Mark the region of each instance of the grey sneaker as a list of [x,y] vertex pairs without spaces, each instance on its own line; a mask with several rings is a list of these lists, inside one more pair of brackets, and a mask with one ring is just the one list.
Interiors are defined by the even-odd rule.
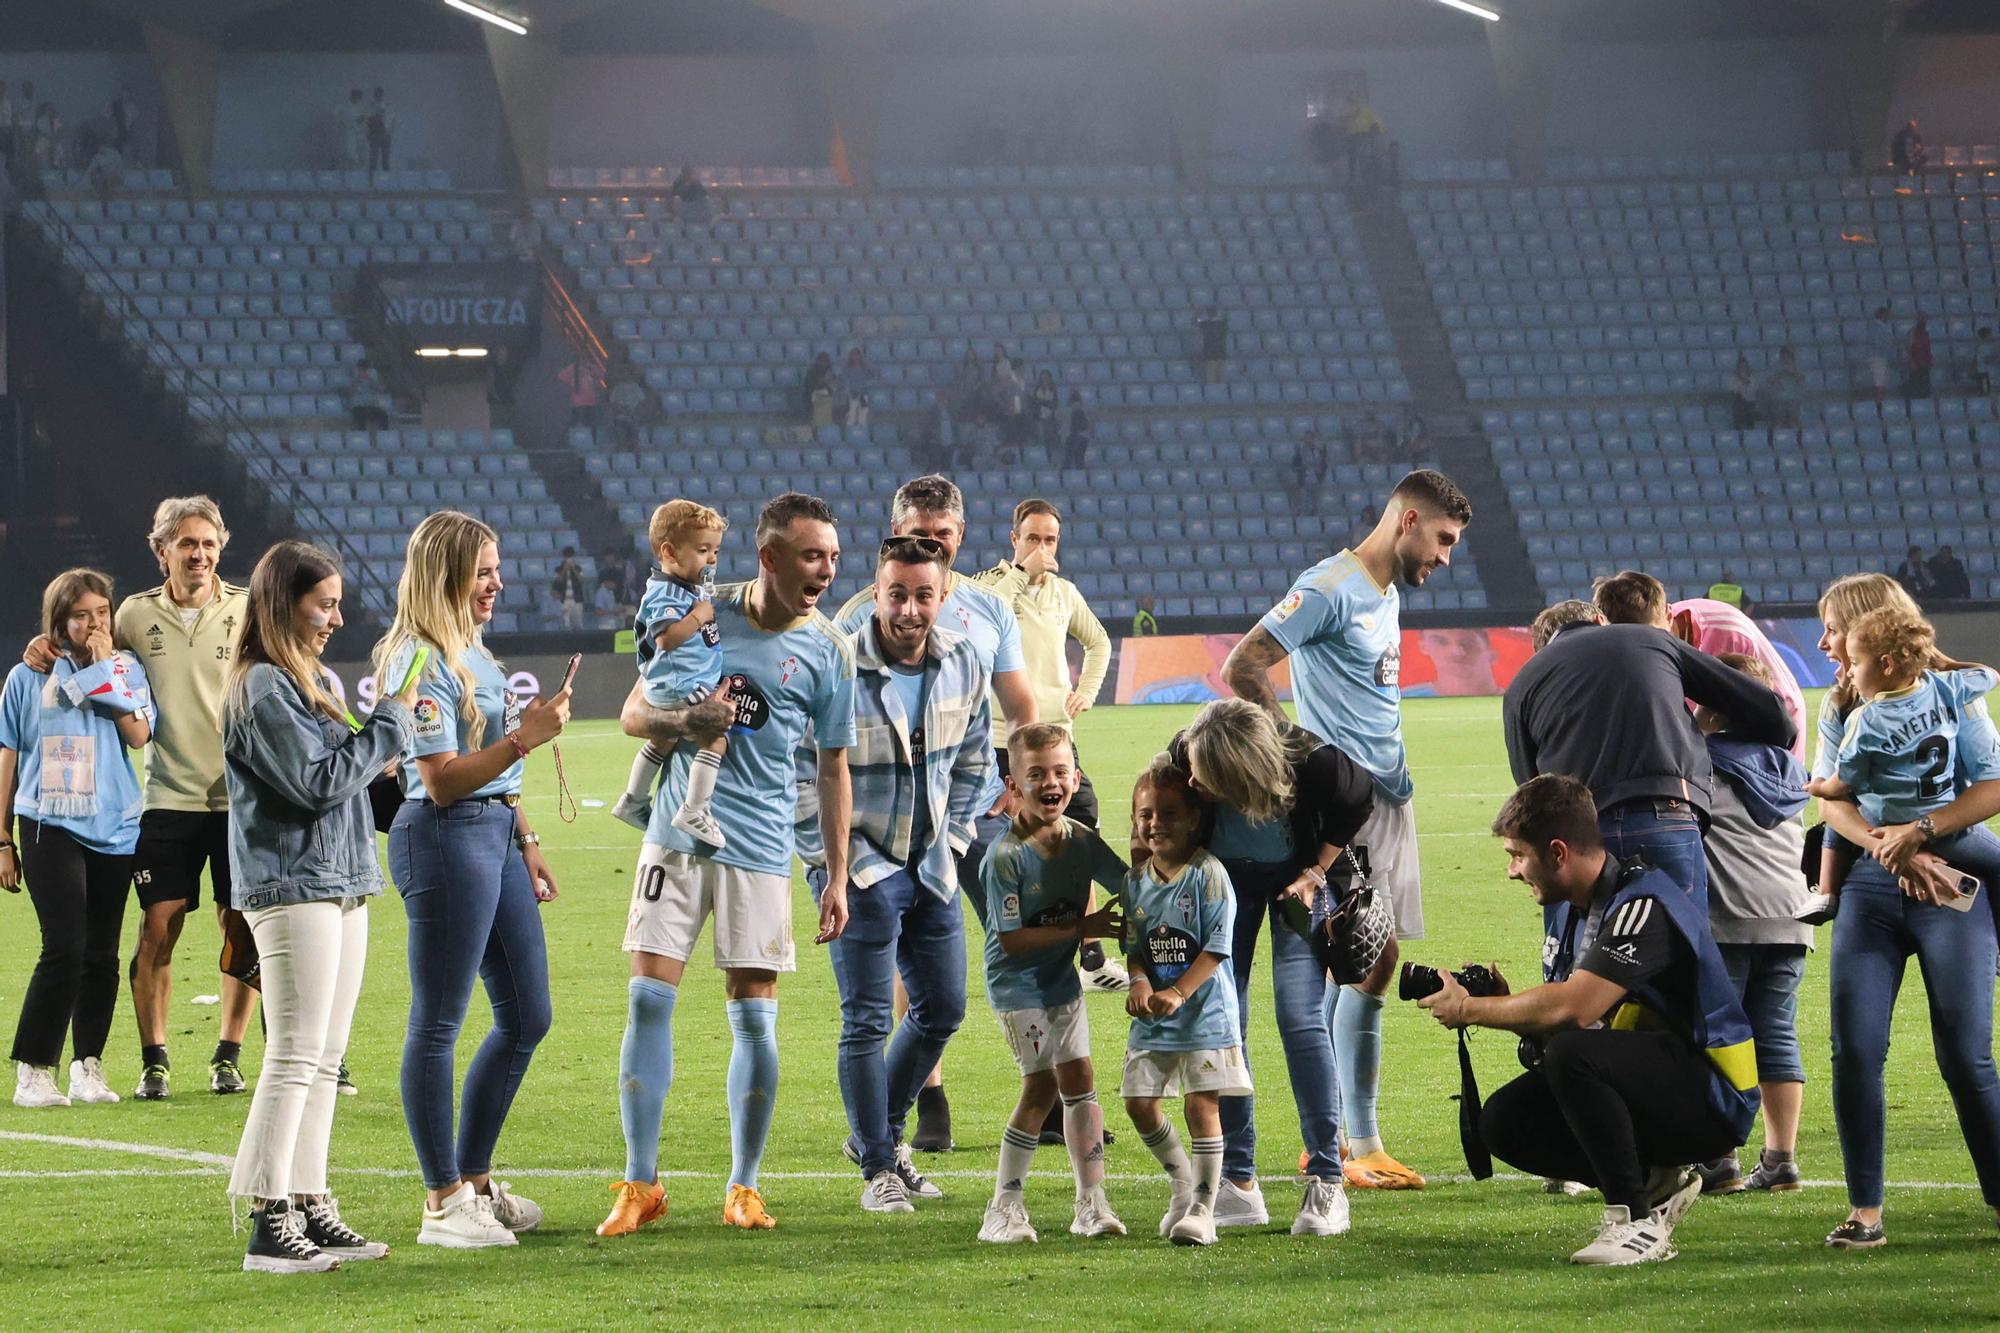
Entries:
[[1734,1153],[1697,1166],[1702,1183],[1702,1193],[1706,1195],[1727,1195],[1742,1191],[1745,1187],[1739,1160]]
[[1796,1160],[1787,1160],[1774,1164],[1762,1160],[1743,1184],[1746,1190],[1777,1192],[1795,1192],[1802,1189],[1802,1177]]
[[209,1066],[211,1077],[211,1092],[220,1095],[232,1095],[246,1091],[246,1083],[235,1060],[226,1058],[212,1061]]

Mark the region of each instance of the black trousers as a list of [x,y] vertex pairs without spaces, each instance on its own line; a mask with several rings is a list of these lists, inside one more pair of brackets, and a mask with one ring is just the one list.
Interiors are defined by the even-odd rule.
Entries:
[[70,1031],[72,1058],[102,1056],[120,985],[118,954],[125,904],[131,889],[134,856],[105,854],[85,848],[64,830],[22,818],[18,837],[24,877],[41,929],[41,951],[24,997],[11,1059],[32,1065],[53,1067],[60,1060],[65,1032]]
[[1564,1032],[1547,1040],[1541,1065],[1506,1084],[1485,1100],[1480,1134],[1493,1156],[1539,1177],[1579,1181],[1600,1188],[1607,1205],[1627,1205],[1635,1219],[1651,1209],[1644,1182],[1647,1168],[1709,1161],[1734,1151],[1744,1140],[1708,1102],[1711,1064],[1679,1037],[1665,1033],[1617,1032],[1599,1029]]

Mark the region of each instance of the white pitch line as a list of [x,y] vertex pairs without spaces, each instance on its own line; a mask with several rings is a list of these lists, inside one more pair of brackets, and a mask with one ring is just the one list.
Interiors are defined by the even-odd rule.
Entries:
[[[66,1179],[90,1177],[213,1176],[234,1165],[231,1156],[165,1146],[18,1131],[0,1130],[0,1140],[142,1155],[197,1164],[200,1169],[161,1172],[126,1169],[86,1170],[0,1170],[0,1179]],[[609,1179],[617,1173],[613,1168],[595,1169],[521,1167],[504,1169],[494,1174],[519,1178]],[[806,1181],[850,1181],[860,1178],[856,1169],[832,1171],[766,1171],[759,1173],[767,1179]],[[412,1179],[419,1173],[413,1168],[357,1167],[335,1169],[337,1175]],[[1976,1182],[1890,1181],[1891,1189],[1965,1191],[1979,1188]],[[943,1169],[923,1172],[933,1179],[991,1180],[991,1169]],[[727,1173],[689,1170],[661,1170],[661,1178],[721,1180]],[[1129,1182],[1160,1181],[1160,1172],[1110,1173],[1106,1179]],[[1474,1183],[1466,1173],[1432,1173],[1428,1179],[1442,1183]],[[1803,1180],[1807,1188],[1845,1188],[1842,1180]],[[1490,1180],[1513,1183],[1539,1179],[1515,1173],[1497,1173]],[[1279,1185],[1298,1183],[1295,1175],[1260,1176],[1261,1182]],[[1062,1172],[1053,1170],[1041,1174],[1056,1176]]]

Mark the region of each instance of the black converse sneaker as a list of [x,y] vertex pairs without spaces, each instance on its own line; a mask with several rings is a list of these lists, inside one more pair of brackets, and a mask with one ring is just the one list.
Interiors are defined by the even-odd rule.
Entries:
[[321,1250],[306,1234],[306,1217],[302,1211],[292,1208],[288,1200],[279,1200],[252,1214],[252,1230],[243,1263],[245,1272],[306,1273],[331,1271],[339,1266],[338,1258]]
[[306,1237],[324,1252],[341,1259],[368,1260],[383,1258],[390,1252],[385,1243],[368,1241],[342,1221],[336,1199],[329,1194],[307,1199],[303,1205]]

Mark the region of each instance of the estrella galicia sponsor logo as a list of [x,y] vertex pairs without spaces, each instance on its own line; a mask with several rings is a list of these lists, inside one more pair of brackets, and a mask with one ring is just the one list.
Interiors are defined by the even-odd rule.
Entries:
[[1400,688],[1400,644],[1392,644],[1384,652],[1376,664],[1374,675],[1375,684],[1379,687],[1387,689]]
[[743,673],[732,673],[728,679],[728,689],[736,704],[735,727],[755,732],[764,726],[770,714],[770,707],[765,697]]
[[1170,984],[1184,974],[1199,951],[1196,940],[1188,933],[1162,923],[1149,931],[1145,938],[1148,969],[1161,984]]

